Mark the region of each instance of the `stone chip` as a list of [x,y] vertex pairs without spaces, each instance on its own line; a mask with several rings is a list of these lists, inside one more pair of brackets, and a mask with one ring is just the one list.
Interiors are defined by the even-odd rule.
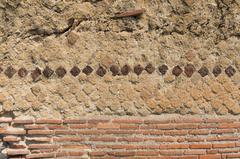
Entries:
[[61,66],[57,68],[56,71],[55,71],[58,77],[63,78],[67,72],[66,69]]
[[221,74],[222,71],[220,65],[219,67],[218,65],[214,67],[212,72],[214,75],[216,77]]
[[111,65],[110,67],[110,71],[111,71],[113,76],[119,75],[119,71],[120,71],[118,66],[116,65]]
[[88,64],[82,71],[84,74],[89,75],[93,72],[92,66],[91,68]]
[[79,75],[80,71],[80,69],[76,66],[74,66],[70,71],[71,74],[75,77]]
[[43,69],[43,74],[46,78],[50,78],[52,76],[54,72],[49,66],[46,66],[44,70]]
[[34,82],[38,81],[40,78],[41,73],[42,74],[40,69],[37,67],[36,69],[32,71],[31,76]]
[[100,65],[96,72],[96,74],[100,76],[101,77],[102,77],[106,74],[106,70],[101,66]]
[[144,69],[140,64],[136,65],[134,68],[134,72],[138,75],[140,75]]
[[165,75],[167,73],[168,67],[168,66],[164,64],[160,66],[159,65],[159,69],[158,67],[160,73],[163,75]]
[[19,77],[23,77],[27,76],[28,72],[24,67],[23,67],[19,69],[18,72]]
[[149,74],[151,74],[155,71],[155,67],[150,63],[146,65],[148,66],[145,67],[145,69]]
[[209,69],[208,71],[207,67],[203,66],[204,67],[201,67],[198,71],[199,74],[203,77],[207,76],[209,73]]
[[131,70],[130,66],[126,64],[127,65],[124,65],[121,69],[122,76],[123,75],[128,75]]
[[179,76],[183,71],[180,66],[178,66],[178,65],[174,67],[172,71],[172,74],[176,76]]
[[226,68],[225,71],[225,73],[229,76],[227,77],[232,77],[236,72],[236,70],[231,66],[230,66]]

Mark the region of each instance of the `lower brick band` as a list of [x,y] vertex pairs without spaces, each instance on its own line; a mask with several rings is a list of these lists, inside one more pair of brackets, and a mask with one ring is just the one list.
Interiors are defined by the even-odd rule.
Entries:
[[240,120],[235,116],[191,116],[169,115],[160,115],[162,116],[140,117],[108,117],[104,116],[94,117],[86,117],[79,119],[22,119],[0,118],[0,151],[2,148],[2,154],[10,158],[70,158],[117,158],[140,158],[179,159],[213,159],[240,158]]

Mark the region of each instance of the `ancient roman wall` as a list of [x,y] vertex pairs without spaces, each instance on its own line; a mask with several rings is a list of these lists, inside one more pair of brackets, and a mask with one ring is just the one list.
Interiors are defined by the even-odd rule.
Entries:
[[[1,0],[0,5],[0,115],[2,120],[12,119],[8,124],[2,124],[2,143],[11,148],[11,144],[3,139],[9,135],[5,130],[15,127],[13,120],[23,120],[30,119],[35,121],[40,119],[53,120],[78,119],[82,117],[88,118],[106,116],[110,118],[125,118],[136,117],[140,120],[144,120],[150,116],[157,118],[161,116],[169,117],[200,116],[205,120],[210,116],[216,117],[235,118],[239,117],[240,111],[240,0],[234,0],[130,0]],[[22,140],[26,141],[28,131],[23,134],[19,134]],[[38,151],[31,152],[25,145],[24,149],[31,155]],[[235,134],[239,129],[238,124],[235,120],[236,127]],[[182,153],[184,158],[186,153]]]

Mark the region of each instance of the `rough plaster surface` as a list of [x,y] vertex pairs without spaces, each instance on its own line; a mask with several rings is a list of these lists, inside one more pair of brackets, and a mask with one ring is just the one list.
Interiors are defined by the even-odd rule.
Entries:
[[[149,75],[145,70],[139,76],[132,72],[126,76],[114,76],[108,71],[104,77],[100,77],[94,72],[88,76],[81,72],[77,77],[73,77],[69,72],[61,79],[54,75],[49,79],[42,76],[37,81],[33,81],[30,75],[22,79],[16,73],[12,78],[8,78],[2,71],[0,75],[0,114],[5,116],[66,117],[72,118],[84,115],[144,115],[169,113],[192,114],[215,114],[222,115],[231,114],[240,115],[240,0],[234,0],[141,0],[52,0],[0,0],[0,66],[4,70],[9,66],[13,66],[16,70],[23,67],[30,71],[37,67],[43,70],[47,65],[54,70],[60,66],[69,71],[74,66],[78,66],[81,70],[89,64],[95,71],[100,65],[108,70],[112,63],[121,67],[126,64],[132,67],[138,64],[145,66],[150,63],[156,67],[165,64],[170,68],[167,74],[163,76],[157,71]],[[188,63],[193,64],[197,71],[204,65],[212,72],[215,66],[219,66],[224,70],[217,78],[212,73],[202,78],[196,71],[189,79],[183,74],[175,78],[170,70],[177,65],[183,68]],[[135,8],[142,8],[146,10],[140,17],[112,18],[116,13],[126,11]],[[230,64],[237,72],[229,78],[224,71]]]

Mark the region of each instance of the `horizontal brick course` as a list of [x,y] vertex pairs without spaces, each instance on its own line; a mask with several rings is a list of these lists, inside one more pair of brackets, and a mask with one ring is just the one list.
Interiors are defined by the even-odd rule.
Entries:
[[157,159],[215,159],[240,158],[240,138],[239,123],[238,119],[226,117],[215,117],[209,118],[192,116],[188,118],[187,117],[171,118],[136,117],[132,118],[128,117],[103,117],[76,119],[68,119],[64,120],[58,119],[22,119],[0,118],[0,122],[5,123],[0,129],[2,137],[0,142],[11,143],[3,152],[12,157],[37,158],[82,158],[125,158],[138,159],[142,158]]

